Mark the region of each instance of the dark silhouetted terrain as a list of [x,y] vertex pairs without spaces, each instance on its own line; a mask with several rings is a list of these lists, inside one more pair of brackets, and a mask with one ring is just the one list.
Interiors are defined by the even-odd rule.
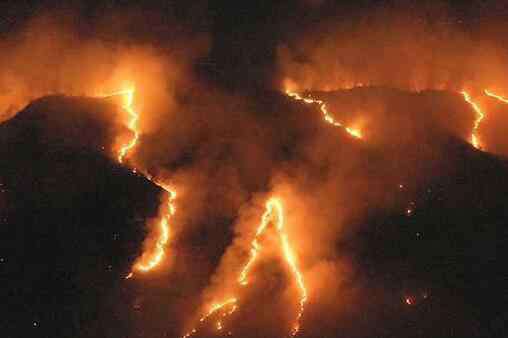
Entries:
[[[466,143],[472,113],[456,94],[432,92],[415,94],[380,88],[363,89],[316,95],[325,98],[338,119],[354,122],[361,112],[371,122],[365,125],[366,142],[354,140],[341,130],[322,122],[317,106],[299,104],[276,92],[252,93],[253,102],[239,119],[256,121],[255,127],[270,136],[259,140],[246,129],[237,128],[224,119],[219,125],[192,124],[196,129],[222,135],[219,145],[210,137],[185,146],[185,156],[171,153],[169,164],[172,170],[202,166],[203,149],[223,149],[219,152],[206,152],[208,166],[220,168],[226,164],[242,175],[243,185],[250,196],[266,188],[272,172],[282,171],[300,187],[301,198],[323,199],[323,210],[337,210],[336,216],[306,219],[305,236],[328,228],[333,248],[324,260],[331,264],[347,262],[346,274],[337,269],[333,277],[322,275],[328,286],[312,293],[302,323],[301,337],[506,337],[507,305],[507,230],[508,162],[503,158],[479,151]],[[7,337],[178,337],[185,319],[190,316],[233,234],[231,215],[220,216],[221,211],[187,231],[176,245],[185,252],[175,277],[164,275],[152,288],[142,280],[123,280],[138,252],[145,233],[145,220],[155,215],[158,204],[159,189],[106,157],[113,133],[102,119],[111,115],[112,106],[106,102],[78,98],[50,97],[38,100],[0,127],[2,253],[3,299],[9,315],[1,334]],[[241,144],[257,144],[271,161],[259,161],[249,166],[248,154],[233,152],[235,143],[242,138]],[[244,315],[265,311],[271,304],[247,306]],[[378,101],[390,109],[369,110]],[[438,112],[456,109],[444,118]],[[271,171],[258,171],[266,162]],[[260,332],[250,332],[250,337],[263,337]],[[184,311],[177,308],[191,298]],[[252,171],[261,176],[250,180]]]

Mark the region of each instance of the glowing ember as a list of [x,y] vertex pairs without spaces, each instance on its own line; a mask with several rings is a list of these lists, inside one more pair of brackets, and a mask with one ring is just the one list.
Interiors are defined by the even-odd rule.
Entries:
[[488,90],[485,90],[484,93],[488,96],[492,97],[504,103],[507,103],[508,105],[508,98],[506,98],[502,96],[496,94]]
[[325,102],[321,100],[308,97],[302,97],[300,94],[286,90],[286,94],[290,97],[296,100],[301,101],[307,104],[318,104],[323,115],[324,120],[328,123],[336,127],[340,127],[345,129],[351,136],[361,139],[362,135],[361,130],[353,128],[344,126],[343,124],[335,120],[328,110]]
[[466,101],[467,102],[471,105],[475,112],[476,112],[477,116],[474,122],[473,129],[471,136],[471,143],[475,148],[480,149],[482,148],[477,135],[480,124],[483,119],[484,119],[485,115],[484,113],[477,104],[473,102],[470,96],[466,91],[462,91],[461,93]]
[[[275,227],[278,233],[284,257],[294,277],[300,293],[299,306],[297,315],[291,329],[291,336],[295,336],[298,332],[300,328],[300,320],[303,314],[306,301],[308,296],[302,275],[298,268],[295,256],[289,242],[288,237],[284,229],[284,214],[282,201],[276,197],[272,197],[266,203],[265,208],[266,208],[256,232],[255,237],[251,243],[250,258],[244,266],[237,280],[240,285],[245,286],[248,284],[248,274],[256,259],[259,255],[261,248],[258,242],[258,237],[265,231],[269,224],[275,223]],[[224,317],[233,313],[237,309],[236,298],[232,298],[222,303],[217,303],[213,305],[208,313],[203,316],[199,321],[202,322],[215,312],[229,305],[234,304],[231,310],[223,315]],[[198,331],[195,328],[182,337],[187,338]],[[222,329],[222,322],[218,321],[215,326]]]

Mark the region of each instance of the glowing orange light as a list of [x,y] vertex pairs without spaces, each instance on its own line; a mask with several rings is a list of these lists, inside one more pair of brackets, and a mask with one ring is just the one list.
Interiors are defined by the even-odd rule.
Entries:
[[[150,271],[160,264],[164,257],[165,253],[165,247],[169,241],[170,233],[169,221],[175,212],[174,200],[176,197],[176,191],[165,184],[154,179],[150,175],[145,174],[146,178],[167,192],[165,211],[161,215],[158,221],[158,227],[159,235],[156,241],[153,249],[143,253],[137,260],[133,267],[133,270],[126,277],[127,280],[133,277],[133,271],[146,272]],[[133,132],[133,137],[125,144],[121,146],[117,158],[119,163],[123,163],[125,158],[129,153],[138,143],[140,133],[138,127],[139,113],[133,108],[134,96],[135,92],[134,88],[127,89],[115,92],[105,95],[100,95],[100,97],[106,97],[121,96],[123,99],[122,108],[128,112],[130,118],[128,124],[128,128]],[[132,172],[137,173],[137,169],[133,167]]]
[[300,301],[299,310],[291,331],[291,335],[293,336],[299,331],[300,323],[300,319],[303,314],[305,304],[307,300],[307,291],[304,284],[303,277],[298,268],[296,263],[296,259],[290,246],[287,235],[284,230],[284,215],[282,202],[279,198],[271,197],[266,204],[266,210],[262,217],[261,223],[258,227],[255,238],[252,242],[252,245],[250,258],[242,270],[238,282],[242,285],[248,285],[247,274],[258,256],[260,249],[257,239],[265,230],[275,214],[276,224],[276,228],[278,231],[281,242],[282,249],[285,259],[289,266],[295,278],[298,287],[300,291]]
[[128,112],[129,116],[128,128],[132,131],[133,135],[130,141],[121,147],[117,158],[120,163],[123,163],[124,159],[127,155],[129,151],[135,147],[138,141],[139,137],[139,132],[137,124],[139,119],[139,115],[134,108],[133,105],[135,91],[133,87],[128,89],[119,91],[105,95],[100,96],[105,97],[121,96],[124,100],[122,106],[123,109]]
[[467,102],[471,105],[477,116],[474,122],[473,129],[471,136],[471,143],[475,148],[480,149],[483,147],[480,143],[477,135],[480,124],[483,119],[484,119],[485,115],[484,113],[478,105],[472,101],[471,97],[466,91],[462,91],[461,93],[466,101]]
[[363,135],[359,129],[344,126],[343,124],[335,120],[328,110],[325,102],[321,100],[308,97],[302,97],[300,94],[286,90],[286,94],[290,97],[296,100],[301,101],[307,104],[318,104],[323,115],[324,120],[328,123],[336,127],[340,127],[345,129],[351,136],[361,139]]
[[[285,259],[294,277],[300,293],[299,306],[297,315],[291,329],[291,336],[296,335],[300,328],[300,320],[303,314],[308,295],[301,272],[299,271],[294,253],[289,243],[288,237],[284,229],[284,211],[282,202],[279,198],[273,197],[266,202],[264,215],[262,215],[261,222],[256,231],[255,237],[252,242],[249,259],[240,272],[237,282],[242,286],[248,285],[248,276],[250,269],[259,255],[261,248],[258,242],[258,238],[266,229],[270,223],[274,222],[281,244],[281,249]],[[209,312],[200,318],[200,322],[206,320],[210,315],[223,308],[234,303],[232,310],[222,316],[224,317],[231,314],[237,309],[236,298],[232,298],[225,302],[213,304]],[[195,328],[182,337],[187,338],[198,331]],[[216,327],[222,327],[222,322],[217,322]]]
[[496,94],[488,90],[485,90],[484,93],[488,96],[492,97],[504,103],[507,103],[508,105],[508,99],[502,96]]
[[[237,308],[237,298],[230,298],[225,301],[221,303],[213,303],[207,313],[202,316],[199,320],[200,324],[204,322],[211,316],[217,312],[230,306],[231,307],[230,311],[224,313],[223,316],[224,317],[228,316],[235,312]],[[197,332],[197,328],[194,328],[190,331],[181,337],[183,338],[187,338],[191,336]],[[221,321],[219,319],[216,324],[216,328],[219,330],[222,330],[223,326]]]
[[162,214],[158,222],[159,228],[159,236],[152,251],[144,254],[139,258],[137,263],[135,263],[133,269],[141,272],[148,272],[160,264],[164,257],[165,253],[165,247],[169,240],[170,234],[169,221],[172,216],[174,216],[176,210],[174,205],[174,201],[176,197],[176,191],[163,184],[152,181],[167,192],[166,210]]

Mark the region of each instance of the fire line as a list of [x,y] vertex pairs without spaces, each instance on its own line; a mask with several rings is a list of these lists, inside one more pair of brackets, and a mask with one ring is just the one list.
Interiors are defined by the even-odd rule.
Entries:
[[286,90],[286,94],[290,97],[298,101],[301,101],[307,104],[318,104],[322,113],[324,120],[328,123],[336,127],[340,127],[345,129],[351,136],[361,139],[363,135],[359,129],[357,129],[345,126],[341,123],[335,120],[328,110],[326,104],[323,100],[315,99],[309,96],[304,97],[297,93]]
[[[282,201],[276,197],[271,197],[266,203],[264,212],[254,238],[251,244],[250,256],[247,262],[242,269],[237,280],[240,286],[248,286],[248,275],[252,266],[255,262],[261,251],[261,247],[258,241],[258,237],[263,234],[269,224],[274,223],[280,240],[281,248],[284,257],[293,275],[300,294],[298,313],[292,325],[290,336],[294,336],[300,331],[300,321],[303,314],[308,296],[303,277],[298,267],[295,255],[289,243],[288,237],[284,229],[284,211]],[[221,310],[226,310],[229,306],[231,309],[227,312],[223,312],[222,317],[229,317],[238,307],[236,297],[232,297],[221,303],[214,303],[206,314],[202,316],[199,322],[203,323],[211,316]],[[188,338],[197,332],[197,326],[183,336],[181,338]],[[216,323],[215,327],[219,331],[223,329],[223,323],[220,318]]]
[[[176,190],[172,188],[168,185],[154,178],[148,174],[144,174],[145,178],[164,190],[167,195],[165,205],[158,221],[159,235],[156,241],[153,249],[143,253],[136,261],[131,272],[125,277],[128,279],[132,277],[135,271],[142,272],[148,272],[152,270],[161,263],[165,255],[165,249],[170,237],[170,218],[175,215],[176,209],[174,203],[176,196]],[[120,96],[124,98],[122,108],[128,113],[130,118],[128,124],[128,128],[134,134],[128,142],[121,146],[117,158],[118,162],[122,164],[131,151],[135,148],[138,142],[140,133],[138,127],[139,114],[133,107],[135,91],[134,87],[128,89],[115,92],[105,95],[101,95],[101,97],[107,97]],[[137,174],[137,169],[133,167],[132,171]]]
[[485,118],[485,114],[478,105],[474,101],[473,103],[471,96],[465,91],[460,92],[463,96],[466,102],[470,104],[473,109],[476,113],[476,118],[474,122],[473,129],[471,135],[471,143],[474,147],[478,149],[482,149],[482,146],[479,140],[478,135],[478,131],[481,121]]
[[484,90],[484,93],[488,96],[492,97],[504,103],[508,104],[508,98],[503,97],[488,90]]
[[152,182],[166,191],[167,195],[167,201],[165,206],[165,210],[160,217],[158,224],[160,234],[156,242],[154,250],[149,254],[150,258],[148,258],[146,262],[143,260],[144,254],[139,258],[137,263],[134,264],[133,269],[142,272],[147,272],[155,268],[163,260],[165,253],[165,249],[170,237],[170,231],[169,220],[174,216],[176,209],[174,205],[174,201],[176,197],[176,191],[170,187],[164,184],[147,177]]
[[[319,107],[325,121],[334,126],[343,128],[353,137],[361,139],[363,136],[360,130],[355,128],[347,127],[338,121],[336,121],[329,111],[326,103],[322,100],[313,98],[310,96],[303,96],[298,93],[286,90],[287,95],[295,100],[303,102],[307,104],[317,104]],[[460,92],[463,96],[466,102],[471,105],[476,114],[476,115],[470,139],[470,143],[477,149],[482,149],[483,147],[479,141],[478,130],[482,121],[486,115],[479,105],[473,101],[470,95],[464,90]],[[493,93],[485,89],[485,94],[508,104],[508,99]]]
[[119,163],[123,163],[125,158],[130,151],[136,146],[139,139],[139,133],[137,124],[139,119],[139,114],[135,110],[133,106],[134,97],[135,91],[133,87],[128,89],[115,92],[105,95],[100,96],[105,98],[109,97],[120,96],[124,98],[124,103],[123,101],[122,108],[129,114],[129,118],[128,126],[129,130],[133,133],[133,136],[130,141],[129,141],[120,148],[117,159]]

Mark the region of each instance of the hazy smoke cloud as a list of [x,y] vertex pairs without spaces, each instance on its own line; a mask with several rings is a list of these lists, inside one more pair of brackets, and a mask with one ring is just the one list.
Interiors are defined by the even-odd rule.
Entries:
[[[32,20],[0,43],[2,49],[0,75],[0,121],[10,117],[34,99],[46,95],[55,94],[93,96],[109,93],[136,85],[147,101],[138,103],[140,107],[155,115],[155,107],[171,106],[172,98],[178,80],[183,80],[186,67],[208,47],[205,36],[188,37],[183,48],[183,43],[175,40],[170,42],[162,48],[155,47],[149,34],[133,40],[128,29],[138,24],[129,16],[116,15],[114,22],[101,34],[100,22],[93,35],[83,33],[76,24],[64,19],[56,12]],[[153,123],[161,122],[155,119]],[[142,122],[148,124],[148,120]]]
[[350,88],[358,86],[383,85],[412,90],[435,89],[459,90],[465,88],[473,88],[479,90],[493,86],[497,88],[508,88],[508,84],[501,74],[506,67],[506,49],[497,43],[501,37],[499,32],[493,29],[495,21],[487,27],[480,22],[469,30],[460,25],[459,20],[447,15],[446,8],[431,6],[397,11],[385,9],[372,10],[370,14],[357,18],[330,21],[317,24],[308,31],[281,45],[278,52],[281,76],[285,82],[283,85],[296,90],[329,90]]

